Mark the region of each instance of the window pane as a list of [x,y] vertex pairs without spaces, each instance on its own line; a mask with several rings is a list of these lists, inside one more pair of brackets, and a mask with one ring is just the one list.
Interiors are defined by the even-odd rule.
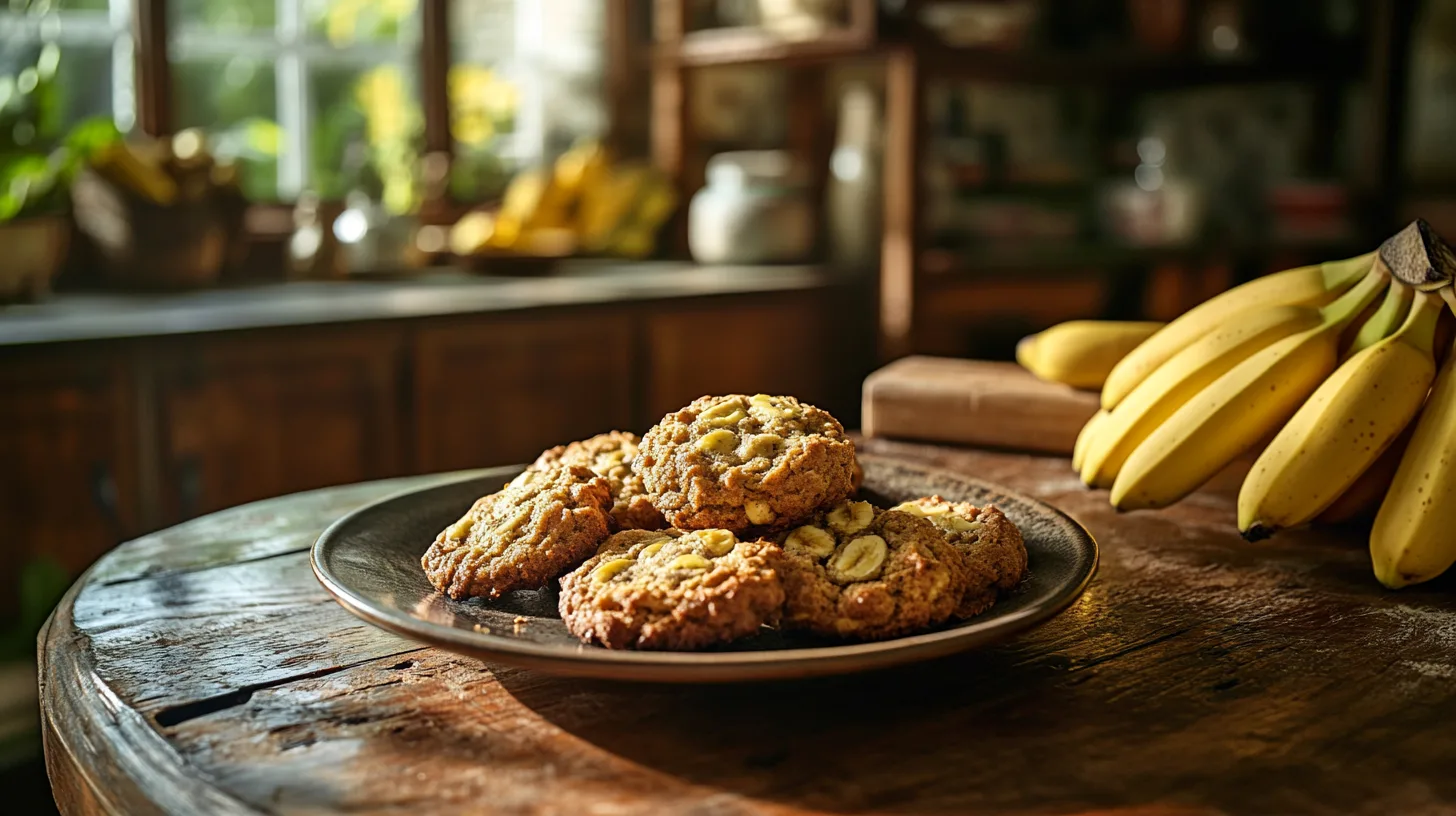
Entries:
[[339,47],[357,43],[414,42],[418,39],[417,20],[418,0],[301,0],[306,31],[311,38],[325,41]]
[[200,127],[208,132],[212,148],[217,155],[238,161],[243,192],[255,200],[278,199],[278,163],[284,140],[277,124],[277,99],[275,66],[272,60],[240,56],[234,58],[181,60],[174,62],[173,77],[177,128]]
[[109,43],[93,45],[61,45],[55,78],[57,89],[57,105],[62,126],[67,128],[83,119],[96,116],[111,117],[113,113],[113,46]]
[[338,198],[354,190],[365,190],[393,212],[410,212],[416,207],[415,169],[424,125],[417,95],[417,80],[413,72],[402,66],[388,64],[376,67],[315,66],[310,73],[310,92],[313,108],[309,185],[325,198]]
[[554,157],[580,138],[600,135],[606,124],[601,76],[604,58],[605,4],[599,0],[451,0],[452,64],[450,79],[451,127],[457,155],[452,172],[452,193],[458,200],[482,200],[497,194],[506,170]]
[[175,31],[194,26],[212,32],[270,30],[276,25],[276,3],[272,0],[169,0],[169,15]]
[[48,150],[78,121],[93,116],[110,116],[112,112],[112,48],[110,44],[61,45],[33,40],[2,40],[0,44],[0,144]]
[[43,5],[47,5],[51,8],[67,11],[108,11],[110,5],[107,0],[53,0],[49,3],[32,2],[32,8]]
[[519,85],[510,74],[516,53],[516,0],[452,0],[450,11],[453,63],[449,78],[449,97],[451,112],[451,133],[456,145],[451,180],[451,195],[459,201],[487,200],[500,194],[515,164],[515,143],[512,137],[516,129],[519,98]]

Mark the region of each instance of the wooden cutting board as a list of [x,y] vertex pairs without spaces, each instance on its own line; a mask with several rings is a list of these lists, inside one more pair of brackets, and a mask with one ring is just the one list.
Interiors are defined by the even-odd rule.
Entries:
[[1099,408],[1099,394],[1039,380],[1016,364],[920,356],[901,359],[871,374],[865,381],[862,394],[862,422],[864,435],[1065,455],[1070,455],[1080,429]]

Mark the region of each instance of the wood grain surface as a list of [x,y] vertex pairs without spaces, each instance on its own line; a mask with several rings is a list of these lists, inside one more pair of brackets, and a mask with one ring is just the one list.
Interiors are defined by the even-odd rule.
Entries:
[[358,622],[329,600],[308,570],[307,546],[343,510],[424,480],[404,480],[304,494],[230,510],[128,544],[104,559],[72,590],[41,635],[40,660],[48,765],[63,813],[276,814],[334,813],[747,814],[852,813],[957,814],[1456,813],[1456,681],[1456,603],[1449,580],[1394,594],[1376,585],[1358,532],[1313,530],[1250,546],[1237,537],[1227,484],[1200,493],[1168,511],[1119,515],[1073,477],[1066,460],[871,440],[863,448],[996,481],[1056,504],[1083,522],[1102,544],[1102,571],[1083,599],[1053,623],[1001,646],[918,666],[859,677],[767,685],[665,687],[560,679],[419,647]]

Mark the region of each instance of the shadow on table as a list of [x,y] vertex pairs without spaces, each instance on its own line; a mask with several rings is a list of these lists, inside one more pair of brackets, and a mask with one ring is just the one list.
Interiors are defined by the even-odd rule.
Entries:
[[[1066,780],[1041,781],[1047,758],[1024,746],[1036,745],[1035,735],[1058,729],[1059,711],[1040,702],[1053,699],[1076,705],[1058,685],[1068,682],[1067,674],[1054,655],[1031,662],[1010,646],[915,665],[857,676],[772,683],[699,686],[641,685],[560,679],[502,668],[495,671],[498,681],[521,703],[561,729],[623,759],[685,781],[751,798],[834,812],[965,813],[968,808],[1017,803],[1059,804]],[[1109,792],[1107,801],[1074,803],[1104,807],[1114,801]],[[1001,751],[1015,734],[1017,748]],[[1092,718],[1118,716],[1112,710]]]

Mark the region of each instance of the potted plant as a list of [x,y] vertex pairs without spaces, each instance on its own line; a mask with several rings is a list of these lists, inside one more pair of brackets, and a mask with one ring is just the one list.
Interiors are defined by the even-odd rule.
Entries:
[[120,138],[113,124],[107,119],[85,120],[62,136],[53,74],[59,59],[59,48],[52,43],[42,49],[35,65],[27,67],[13,77],[0,77],[0,247],[0,303],[36,298],[48,291],[50,282],[65,260],[72,228],[68,211],[70,185],[83,161],[98,147]]

